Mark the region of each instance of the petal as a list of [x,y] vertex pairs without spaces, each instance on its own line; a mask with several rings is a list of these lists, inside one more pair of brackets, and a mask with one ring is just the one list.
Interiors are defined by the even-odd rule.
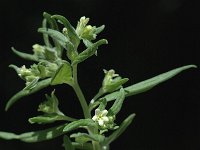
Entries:
[[101,118],[99,121],[98,119],[98,124],[101,126],[105,125],[104,124],[104,122]]
[[97,121],[97,116],[96,115],[92,117],[92,120]]
[[102,117],[102,119],[104,122],[108,122],[109,120],[110,119],[106,116]]
[[102,116],[106,116],[108,113],[108,111],[107,110],[103,110],[102,112]]
[[97,115],[97,117],[100,113],[101,115],[101,113],[100,109],[96,109],[95,111],[95,115]]

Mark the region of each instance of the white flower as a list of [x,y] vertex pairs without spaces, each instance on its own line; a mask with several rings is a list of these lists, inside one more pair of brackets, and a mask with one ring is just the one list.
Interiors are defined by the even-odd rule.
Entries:
[[98,122],[99,126],[103,126],[101,127],[105,126],[105,122],[106,124],[109,120],[110,119],[106,116],[108,113],[108,111],[107,110],[103,110],[101,111],[100,109],[96,109],[95,112],[95,114],[92,119],[93,120],[96,122]]

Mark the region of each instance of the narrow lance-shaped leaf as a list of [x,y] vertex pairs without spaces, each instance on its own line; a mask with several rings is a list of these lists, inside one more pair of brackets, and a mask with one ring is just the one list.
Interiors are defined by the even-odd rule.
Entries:
[[65,63],[61,65],[57,71],[52,79],[51,84],[52,85],[62,84],[65,83],[71,85],[72,83],[72,72],[71,65],[69,63]]
[[53,18],[52,18],[50,14],[46,12],[44,12],[43,15],[44,18],[46,18],[49,24],[52,29],[59,30],[56,20]]
[[66,133],[64,131],[63,133],[63,128],[67,125],[65,124],[55,127],[43,130],[30,132],[24,133],[19,135],[12,133],[6,132],[2,132],[1,130],[0,134],[0,138],[8,140],[13,140],[15,139],[20,140],[24,142],[31,143],[44,141],[52,139],[64,134]]
[[[46,46],[51,48],[52,46],[49,40],[49,38],[48,34],[43,33],[43,39]],[[42,26],[42,28],[47,28],[47,19],[43,19]]]
[[72,143],[67,135],[66,134],[63,138],[64,146],[65,150],[75,150],[74,145],[73,147]]
[[76,119],[66,116],[62,115],[54,114],[45,114],[47,115],[43,115],[30,118],[29,119],[28,121],[32,124],[34,123],[43,124],[52,123],[56,121],[63,121],[61,120],[66,121],[75,121]]
[[97,124],[91,119],[81,119],[76,121],[75,121],[68,124],[63,130],[64,132],[68,132],[74,130],[78,128],[81,128],[87,126],[94,126]]
[[15,66],[17,65],[10,64],[9,67],[15,70],[18,75],[19,72],[19,67]]
[[103,99],[99,104],[98,110],[99,108],[101,111],[105,109],[107,105],[107,103],[106,99]]
[[18,51],[13,47],[11,48],[14,53],[18,56],[26,60],[34,61],[38,62],[39,61],[37,57],[34,55],[25,53]]
[[[59,31],[59,29],[57,23],[55,19],[51,17],[51,15],[46,12],[43,13],[44,19],[45,17],[47,21],[52,29]],[[60,58],[62,56],[62,52],[63,50],[58,41],[53,38],[53,41],[57,49],[58,55]]]
[[43,28],[39,28],[38,31],[39,32],[46,34],[47,34],[59,43],[63,48],[68,49],[74,49],[74,48],[73,44],[69,41],[69,39],[60,32],[52,29]]
[[33,89],[29,90],[22,90],[17,93],[12,97],[11,96],[11,100],[10,98],[8,102],[7,102],[5,110],[7,111],[11,106],[21,98],[32,94],[50,85],[51,81],[51,78],[50,78],[43,80],[37,83],[37,84]]
[[98,34],[104,30],[105,26],[106,25],[102,25],[99,27],[97,27],[95,33]]
[[108,43],[107,40],[103,39],[96,42],[97,43],[92,44],[92,46],[88,48],[79,54],[73,62],[72,65],[75,65],[81,62],[82,62],[88,58],[95,54],[99,46],[103,44],[107,44]]
[[119,137],[126,129],[131,123],[133,119],[135,116],[135,114],[132,114],[126,118],[122,123],[119,128],[115,131],[107,138],[105,140],[103,144],[106,145],[108,145]]
[[123,102],[125,98],[125,92],[123,88],[121,88],[118,94],[119,94],[117,98],[112,106],[109,110],[108,112],[108,116],[111,115],[116,115],[121,109]]
[[76,33],[75,29],[74,28],[70,23],[64,16],[58,15],[54,15],[51,17],[56,19],[61,23],[67,28],[70,40],[73,44],[75,48],[76,50],[80,42],[80,40],[77,34]]
[[23,90],[30,90],[34,88],[35,88],[36,84],[37,85],[39,78],[40,77],[36,77],[33,81],[28,84]]
[[[194,65],[189,65],[181,67],[180,67],[159,75],[144,81],[138,83],[127,87],[123,89],[126,91],[125,97],[130,96],[142,93],[147,91],[151,89],[157,85],[167,80],[168,80],[178,74],[185,70],[192,68],[196,68],[196,66]],[[111,101],[115,99],[116,99],[117,95],[118,95],[119,91],[106,95],[106,96],[102,98],[106,98],[107,101]]]

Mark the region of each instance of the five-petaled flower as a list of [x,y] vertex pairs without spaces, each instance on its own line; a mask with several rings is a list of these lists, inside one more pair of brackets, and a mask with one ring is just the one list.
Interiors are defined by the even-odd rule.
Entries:
[[105,127],[107,122],[109,122],[109,118],[107,117],[108,111],[104,109],[104,110],[101,111],[100,109],[96,109],[95,112],[95,114],[92,119],[96,122],[98,122],[99,126],[104,127]]

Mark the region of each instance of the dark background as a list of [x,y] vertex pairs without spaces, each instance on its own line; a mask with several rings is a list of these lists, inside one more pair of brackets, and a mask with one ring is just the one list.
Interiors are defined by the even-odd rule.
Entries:
[[[8,68],[8,65],[12,63],[21,66],[24,64],[30,64],[14,55],[10,49],[12,45],[18,50],[31,53],[32,45],[36,43],[43,44],[41,36],[36,30],[41,26],[42,16],[42,12],[46,11],[52,14],[60,14],[66,16],[75,26],[78,19],[82,16],[90,17],[92,25],[100,25],[105,24],[106,28],[99,37],[108,39],[110,45],[102,46],[99,50],[98,57],[93,57],[80,65],[79,74],[81,86],[88,100],[91,99],[100,86],[103,75],[102,69],[115,69],[117,73],[124,77],[128,77],[130,80],[127,86],[149,78],[177,67],[189,64],[193,64],[200,65],[199,53],[200,47],[200,2],[197,0],[161,0],[148,1],[136,0],[131,1],[125,0],[55,0],[29,1],[15,0],[11,1],[5,0],[0,0],[0,12],[1,16],[0,27],[0,119],[0,130],[19,133],[42,129],[51,126],[47,125],[30,125],[27,121],[29,117],[34,117],[37,113],[37,107],[40,102],[44,100],[44,93],[49,93],[55,88],[59,88],[55,91],[60,99],[60,103],[61,108],[66,114],[78,117],[82,117],[80,108],[77,100],[71,88],[67,86],[62,86],[47,88],[34,95],[24,98],[20,101],[7,112],[4,112],[4,108],[7,101],[11,96],[24,87],[24,82],[18,78],[16,74],[13,70]],[[199,69],[191,69],[179,75],[155,88],[148,92],[128,98],[125,102],[122,110],[118,117],[118,124],[131,113],[136,113],[137,115],[133,123],[123,135],[111,145],[111,149],[158,150],[199,150],[200,148],[200,83],[200,74]],[[62,138],[58,138],[50,141],[32,144],[23,143],[18,141],[8,141],[0,140],[0,150],[23,150],[27,149],[32,150],[48,149],[50,150],[61,149]]]

